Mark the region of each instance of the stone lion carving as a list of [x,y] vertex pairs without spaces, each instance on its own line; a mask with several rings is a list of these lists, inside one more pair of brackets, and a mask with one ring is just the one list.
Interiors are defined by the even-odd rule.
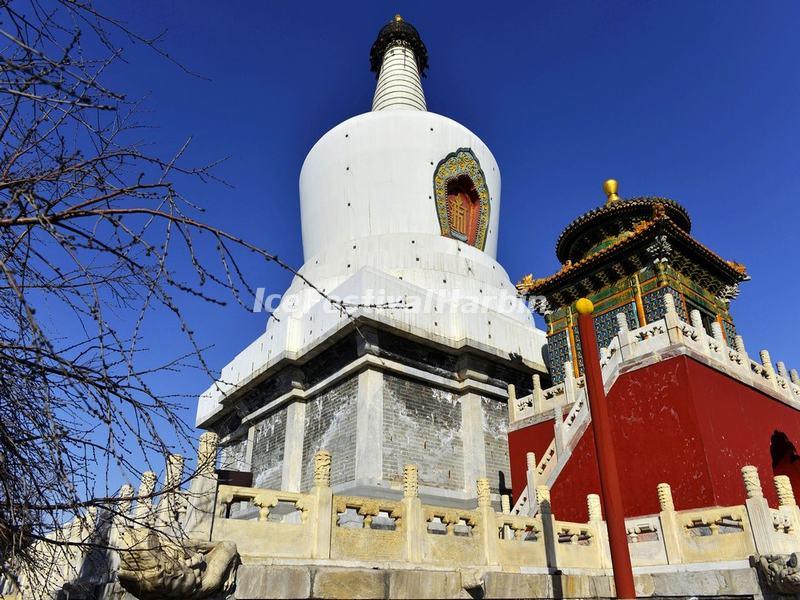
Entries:
[[157,531],[145,529],[128,530],[124,536],[124,550],[120,552],[119,582],[125,590],[142,600],[166,600],[171,599],[194,600],[216,597],[224,597],[233,591],[239,558],[236,546],[233,542],[203,542],[189,539],[179,545]]
[[800,568],[797,554],[793,553],[789,555],[757,555],[753,557],[752,563],[768,587],[775,592],[786,594],[795,594],[800,593]]

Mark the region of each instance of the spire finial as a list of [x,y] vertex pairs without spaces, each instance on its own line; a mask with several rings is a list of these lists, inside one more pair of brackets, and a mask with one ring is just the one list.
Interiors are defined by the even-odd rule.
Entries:
[[424,94],[420,79],[428,65],[427,50],[417,30],[400,15],[396,14],[393,19],[382,28],[370,51],[371,70],[377,74],[378,79],[373,100],[372,110],[397,109],[427,110]]
[[621,200],[620,196],[617,194],[618,188],[618,181],[614,179],[607,179],[603,184],[603,189],[607,197],[606,205],[607,204]]

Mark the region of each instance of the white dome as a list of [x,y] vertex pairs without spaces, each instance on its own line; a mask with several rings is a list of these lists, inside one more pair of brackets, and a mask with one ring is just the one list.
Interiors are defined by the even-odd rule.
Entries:
[[500,202],[500,173],[496,161],[487,147],[476,135],[455,121],[437,114],[415,110],[373,111],[348,119],[325,134],[309,152],[300,174],[300,196],[304,257],[306,261],[343,242],[369,236],[390,233],[441,233],[434,194],[434,173],[441,160],[462,148],[471,149],[483,172],[489,194],[489,220],[484,251],[494,259],[496,255]]

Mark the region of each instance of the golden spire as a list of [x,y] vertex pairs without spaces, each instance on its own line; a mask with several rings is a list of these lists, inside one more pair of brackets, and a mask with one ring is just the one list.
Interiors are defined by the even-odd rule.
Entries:
[[617,180],[611,179],[607,179],[603,184],[603,189],[607,197],[606,205],[620,200],[622,198],[617,194],[618,188],[618,184]]
[[400,22],[404,20],[400,14],[396,14],[394,18],[395,21]]

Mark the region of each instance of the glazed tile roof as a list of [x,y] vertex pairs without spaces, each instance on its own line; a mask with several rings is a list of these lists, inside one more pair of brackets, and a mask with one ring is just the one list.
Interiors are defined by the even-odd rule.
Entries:
[[[612,263],[628,249],[652,237],[659,231],[666,233],[707,262],[708,266],[719,272],[723,277],[733,282],[740,282],[749,279],[744,265],[725,260],[688,234],[689,218],[684,208],[673,201],[667,200],[685,216],[685,222],[676,223],[666,210],[656,210],[652,219],[635,224],[634,230],[608,246],[575,262],[566,260],[559,271],[547,278],[533,279],[530,274],[517,284],[518,290],[527,295],[544,295],[567,283],[590,273],[604,263]],[[577,225],[589,222],[591,217],[609,213],[606,206],[588,213],[574,222],[566,228],[559,239],[559,244],[563,243],[563,237]],[[619,202],[622,208],[631,208],[634,201]],[[652,199],[648,199],[647,206],[653,205]]]

